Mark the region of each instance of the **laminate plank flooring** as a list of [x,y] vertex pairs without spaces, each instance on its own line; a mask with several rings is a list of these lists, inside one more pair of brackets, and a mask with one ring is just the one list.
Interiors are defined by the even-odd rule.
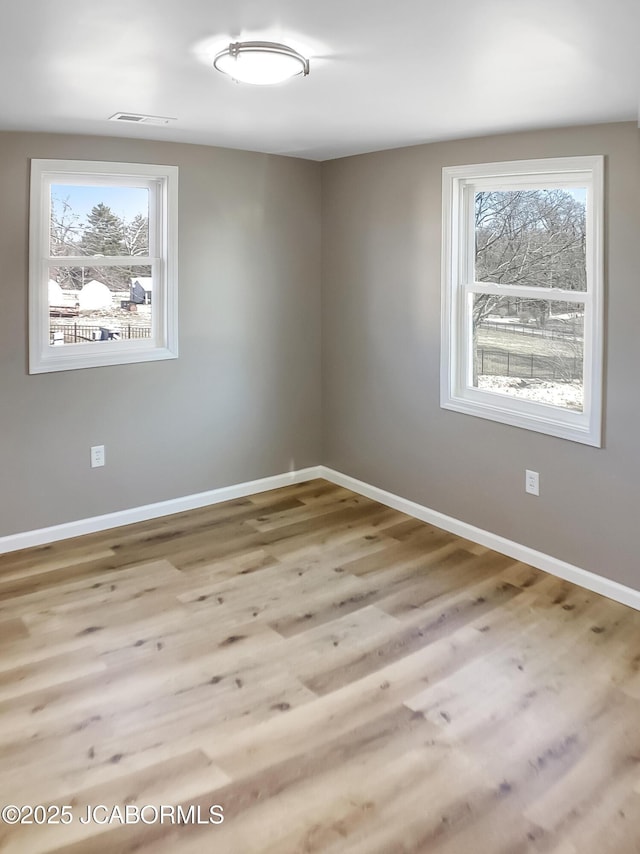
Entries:
[[[0,851],[22,854],[72,853],[235,854],[397,854],[404,851],[449,854],[640,854],[640,614],[630,609],[321,480],[0,557],[0,805],[70,806],[72,821],[66,824],[0,822]],[[98,807],[102,822],[115,806],[130,822],[81,823],[89,806]],[[208,823],[213,805],[223,807],[224,823]]]

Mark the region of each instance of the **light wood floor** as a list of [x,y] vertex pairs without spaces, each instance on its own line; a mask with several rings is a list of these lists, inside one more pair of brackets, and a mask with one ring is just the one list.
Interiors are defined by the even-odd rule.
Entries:
[[[432,852],[436,854],[624,854],[640,851],[640,614],[321,480],[0,558],[0,805],[71,804],[75,820],[69,825],[0,825],[0,851],[183,854],[253,854]],[[81,824],[87,805],[197,805],[206,820],[211,804],[224,807],[224,824]]]

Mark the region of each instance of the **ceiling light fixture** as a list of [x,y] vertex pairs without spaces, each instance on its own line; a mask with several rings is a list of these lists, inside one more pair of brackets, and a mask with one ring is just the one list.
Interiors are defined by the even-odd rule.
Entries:
[[307,76],[309,72],[309,60],[288,46],[272,42],[250,41],[230,43],[228,47],[218,53],[214,60],[214,68],[228,75],[237,82],[261,85],[277,84],[297,75]]

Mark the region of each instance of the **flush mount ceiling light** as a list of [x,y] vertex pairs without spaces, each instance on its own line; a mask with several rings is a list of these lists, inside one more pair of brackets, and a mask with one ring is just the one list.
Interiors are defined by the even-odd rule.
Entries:
[[308,76],[309,72],[309,60],[288,46],[278,43],[254,41],[231,43],[228,47],[217,54],[213,64],[217,70],[228,75],[238,82],[260,85],[276,84],[298,75]]

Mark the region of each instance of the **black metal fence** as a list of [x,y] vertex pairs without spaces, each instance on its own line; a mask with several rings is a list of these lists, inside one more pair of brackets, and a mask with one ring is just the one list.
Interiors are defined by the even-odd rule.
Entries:
[[142,339],[151,337],[151,328],[126,324],[115,327],[113,326],[89,325],[78,323],[68,324],[50,324],[50,343],[81,343],[89,341],[116,339]]
[[583,360],[581,356],[544,356],[510,351],[480,348],[476,349],[476,368],[478,375],[493,376],[509,376],[562,381],[581,380],[583,372]]

